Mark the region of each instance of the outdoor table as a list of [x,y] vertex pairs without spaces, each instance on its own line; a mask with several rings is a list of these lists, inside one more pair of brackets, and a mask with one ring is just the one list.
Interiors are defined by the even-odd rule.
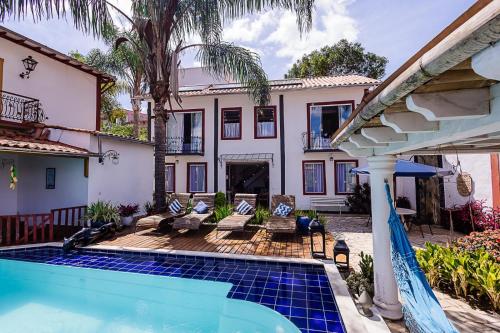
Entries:
[[408,223],[406,217],[409,216],[416,215],[417,212],[414,210],[406,208],[396,207],[396,213],[401,216],[401,221],[403,224],[406,230],[408,231],[412,228],[411,227]]

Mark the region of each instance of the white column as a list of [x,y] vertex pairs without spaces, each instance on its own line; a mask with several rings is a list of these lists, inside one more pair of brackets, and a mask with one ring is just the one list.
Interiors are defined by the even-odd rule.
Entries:
[[388,222],[390,212],[385,190],[385,179],[387,179],[392,193],[393,179],[396,158],[390,154],[386,156],[376,156],[368,157],[368,161],[370,176],[372,208],[372,224],[374,263],[374,284],[375,290],[374,303],[383,317],[391,319],[398,319],[402,318],[401,304],[398,299],[398,290],[395,279],[391,261],[390,244],[390,234]]

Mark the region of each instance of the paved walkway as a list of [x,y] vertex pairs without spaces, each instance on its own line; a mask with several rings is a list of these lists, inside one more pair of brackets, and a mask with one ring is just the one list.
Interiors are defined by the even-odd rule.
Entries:
[[[500,315],[487,312],[472,308],[466,303],[459,299],[455,299],[438,291],[434,291],[448,317],[454,324],[461,333],[479,333],[500,332]],[[359,253],[362,251],[368,254],[373,254],[372,248],[373,244],[371,230],[371,226],[367,226],[367,217],[345,216],[341,216],[334,215],[329,217],[328,230],[335,235],[342,234],[351,251],[350,261],[352,266],[359,271]],[[431,235],[427,226],[423,226],[424,239],[418,229],[414,227],[409,234],[410,240],[415,247],[422,247],[428,241],[433,243],[444,244],[450,242],[451,237],[448,230],[434,226],[432,228],[434,235]],[[402,322],[387,322],[392,332],[407,332]],[[462,236],[458,233],[453,233],[452,238],[456,238]]]

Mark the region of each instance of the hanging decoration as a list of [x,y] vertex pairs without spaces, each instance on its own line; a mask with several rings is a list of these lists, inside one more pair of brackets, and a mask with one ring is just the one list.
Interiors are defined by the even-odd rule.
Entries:
[[456,181],[457,190],[460,195],[464,197],[469,197],[472,193],[472,178],[470,174],[465,172],[461,172],[463,173],[458,174]]
[[10,168],[9,182],[10,182],[9,188],[12,190],[15,190],[17,185],[18,180],[17,175],[17,171],[15,165],[12,165]]

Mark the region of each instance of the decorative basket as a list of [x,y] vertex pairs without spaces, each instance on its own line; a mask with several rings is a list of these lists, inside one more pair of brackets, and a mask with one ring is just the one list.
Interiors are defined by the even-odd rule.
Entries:
[[466,197],[470,196],[472,192],[472,178],[470,174],[468,173],[460,173],[457,177],[456,183],[457,189],[458,192],[461,196]]

